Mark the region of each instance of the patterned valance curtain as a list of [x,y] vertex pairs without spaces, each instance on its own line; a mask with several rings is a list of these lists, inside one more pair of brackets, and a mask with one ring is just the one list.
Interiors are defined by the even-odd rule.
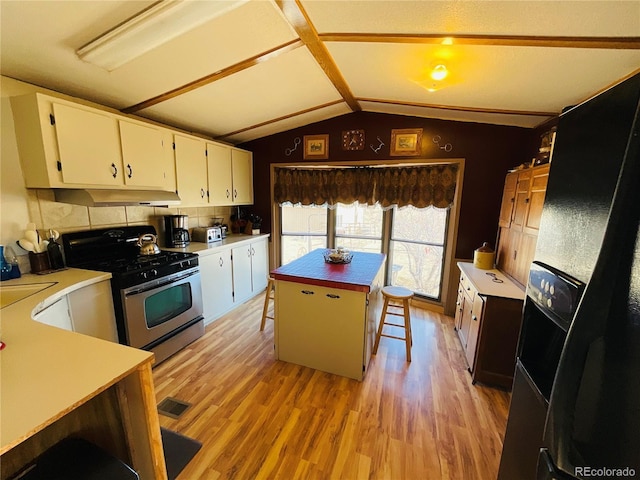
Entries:
[[289,202],[302,205],[325,204],[334,205],[338,202],[348,204],[355,202],[371,204],[380,203],[382,207],[411,205],[420,208],[432,205],[441,208],[449,207],[454,200],[458,165],[428,165],[427,166],[374,168],[368,167],[320,169],[275,168],[274,200],[279,203]]

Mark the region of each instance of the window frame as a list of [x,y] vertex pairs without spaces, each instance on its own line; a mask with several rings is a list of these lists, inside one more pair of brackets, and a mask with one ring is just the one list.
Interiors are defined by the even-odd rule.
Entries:
[[[452,312],[455,307],[455,303],[459,273],[456,263],[455,253],[465,167],[465,158],[444,158],[428,159],[420,158],[409,160],[382,160],[339,162],[286,162],[270,164],[270,191],[272,222],[272,240],[270,246],[270,269],[274,269],[281,265],[281,229],[280,206],[274,202],[274,172],[275,168],[289,167],[293,168],[298,167],[336,168],[348,166],[370,166],[383,167],[412,166],[436,164],[458,164],[458,176],[456,182],[455,198],[450,210],[446,234],[442,283],[441,293],[439,301],[423,298],[419,300],[441,312]],[[383,251],[389,251],[391,221],[385,221],[387,215],[383,215],[383,228],[382,232],[383,240]],[[331,242],[335,235],[335,231],[327,231],[328,248],[336,247]],[[328,218],[335,210],[329,209]],[[385,245],[385,239],[389,239],[389,244]],[[385,271],[385,278],[389,271]],[[336,222],[328,222],[332,225]]]

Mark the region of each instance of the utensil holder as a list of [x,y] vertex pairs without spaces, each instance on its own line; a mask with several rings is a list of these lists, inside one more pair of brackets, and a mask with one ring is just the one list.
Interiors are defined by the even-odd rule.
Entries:
[[29,258],[31,270],[31,273],[40,273],[46,271],[51,270],[50,262],[49,257],[47,252],[33,253],[35,252],[29,252]]

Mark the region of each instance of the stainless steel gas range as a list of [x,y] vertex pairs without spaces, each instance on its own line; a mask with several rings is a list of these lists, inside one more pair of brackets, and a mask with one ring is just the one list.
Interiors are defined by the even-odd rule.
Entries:
[[118,334],[120,343],[154,352],[158,364],[204,334],[201,285],[197,254],[166,251],[142,255],[138,244],[141,237],[157,233],[152,225],[141,225],[75,232],[61,235],[67,266],[113,273],[111,282]]

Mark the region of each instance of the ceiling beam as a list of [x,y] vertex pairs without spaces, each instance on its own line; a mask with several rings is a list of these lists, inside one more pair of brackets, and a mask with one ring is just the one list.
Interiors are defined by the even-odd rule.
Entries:
[[275,0],[275,2],[282,11],[287,20],[318,63],[334,86],[338,91],[345,101],[353,111],[360,111],[361,107],[358,103],[328,50],[319,37],[317,32],[305,10],[298,0]]
[[640,49],[640,37],[580,37],[558,36],[518,36],[496,35],[468,35],[426,34],[387,34],[365,33],[324,33],[319,35],[320,41],[337,42],[397,43],[412,44],[483,45],[492,46],[531,47],[560,48],[616,49]]
[[268,120],[254,125],[221,135],[214,137],[219,140],[251,130],[264,126],[272,124],[281,121],[328,107],[343,103],[343,100],[335,100],[337,101],[330,102],[312,107],[289,114],[273,119]]
[[128,114],[136,112],[189,92],[214,82],[252,67],[283,54],[294,50],[304,45],[298,38],[289,42],[247,59],[174,89],[147,100],[121,110],[122,113]]
[[444,110],[470,112],[492,114],[517,115],[528,116],[553,117],[558,116],[559,112],[547,112],[531,111],[511,110],[493,109],[473,107],[466,107],[447,105],[427,104],[412,102],[406,102],[395,100],[387,100],[376,98],[370,98],[358,97],[357,100],[361,102],[377,103],[400,106],[437,109]]

